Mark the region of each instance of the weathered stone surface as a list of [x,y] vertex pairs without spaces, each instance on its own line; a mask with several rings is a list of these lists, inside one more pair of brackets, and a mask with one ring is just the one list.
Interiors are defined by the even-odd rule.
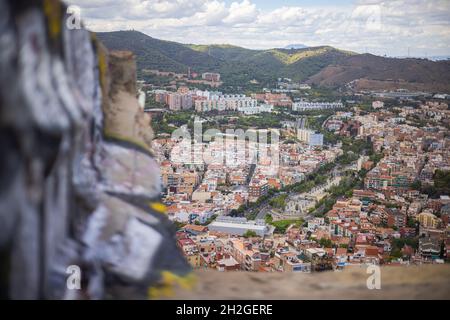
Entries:
[[[190,271],[188,266],[175,246],[174,231],[163,213],[154,211],[150,204],[158,201],[160,190],[159,169],[151,156],[150,143],[152,136],[149,120],[140,107],[136,98],[136,70],[133,54],[124,52],[110,53],[86,30],[70,30],[66,28],[65,6],[58,0],[0,0],[0,155],[0,276],[0,297],[27,299],[49,298],[53,299],[72,298],[76,299],[127,298],[125,292],[132,292],[134,298],[146,298],[148,288],[161,281],[163,272],[171,272],[181,277]],[[81,267],[81,291],[68,290],[66,269],[70,264]]]
[[433,265],[398,267],[381,267],[381,288],[369,290],[367,286],[367,280],[370,275],[365,267],[352,267],[340,272],[326,272],[309,274],[295,273],[259,273],[237,272],[197,271],[198,277],[203,279],[193,291],[178,290],[169,298],[182,299],[248,299],[265,300],[288,299],[344,299],[348,300],[367,299],[450,299],[450,267],[446,265],[439,266]]
[[117,51],[110,54],[109,59],[109,63],[111,78],[115,80],[110,83],[108,95],[104,100],[103,108],[105,115],[105,132],[108,137],[131,142],[139,145],[144,149],[149,150],[153,136],[153,132],[150,126],[150,117],[144,112],[136,98],[136,63],[134,55],[130,52],[124,51]]
[[[115,143],[104,143],[102,150],[102,159],[101,163],[102,171],[102,189],[105,191],[120,193],[131,193],[137,195],[146,196],[152,198],[158,197],[161,191],[160,169],[156,161],[147,154],[141,151],[137,148],[127,148]],[[149,175],[148,172],[153,172],[153,175]]]
[[135,282],[143,280],[153,265],[153,260],[158,249],[164,239],[152,226],[158,225],[159,221],[145,212],[117,198],[109,196],[105,196],[102,200],[102,205],[90,218],[89,224],[83,239],[88,249],[86,252],[86,259],[97,259],[112,273]]

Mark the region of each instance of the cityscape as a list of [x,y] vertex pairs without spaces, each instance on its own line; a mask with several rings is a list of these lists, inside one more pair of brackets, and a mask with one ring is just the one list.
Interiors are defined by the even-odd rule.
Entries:
[[[278,79],[279,83],[286,81],[296,88],[279,94],[280,87],[264,89],[264,93],[242,94],[223,94],[217,91],[193,90],[183,83],[175,92],[163,89],[151,89],[153,85],[141,82],[151,101],[145,104],[147,112],[156,117],[171,118],[170,113],[183,112],[186,119],[194,124],[217,125],[218,132],[215,138],[191,146],[191,141],[177,140],[166,132],[157,133],[152,145],[161,168],[163,196],[169,218],[178,226],[177,243],[193,268],[210,268],[222,271],[241,270],[261,272],[306,272],[342,269],[346,267],[374,263],[378,265],[444,264],[450,248],[447,235],[450,204],[448,185],[450,160],[447,138],[449,113],[446,95],[420,95],[412,99],[409,92],[397,92],[398,98],[381,100],[377,94],[352,93],[357,100],[324,101],[292,100],[291,95],[303,90],[306,94],[313,89],[305,85],[292,83],[289,79]],[[276,133],[278,145],[246,140],[248,133]],[[275,116],[281,121],[272,128],[251,123],[254,116],[264,119]],[[234,124],[247,134],[224,134]],[[208,161],[204,154],[215,154],[215,161]]]
[[[66,0],[0,0],[0,300],[145,300],[143,312],[181,317],[266,316],[301,313],[307,309],[336,316],[337,307],[326,308],[329,300],[372,300],[450,300],[450,2],[441,0],[391,1],[365,0],[191,0]],[[107,307],[127,317],[133,308],[122,308],[121,302]],[[395,302],[390,309],[415,312],[417,305],[405,309]],[[80,315],[84,308],[71,308]],[[426,310],[441,310],[437,304]]]

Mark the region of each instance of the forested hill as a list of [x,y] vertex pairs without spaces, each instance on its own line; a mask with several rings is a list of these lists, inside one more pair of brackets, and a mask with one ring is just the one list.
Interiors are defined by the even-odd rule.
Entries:
[[219,72],[226,83],[245,83],[253,79],[263,83],[273,82],[276,78],[285,77],[301,82],[306,82],[321,86],[340,87],[353,82],[358,89],[376,88],[381,89],[388,89],[407,88],[416,90],[437,91],[450,91],[450,61],[435,62],[423,59],[398,59],[375,56],[370,54],[357,54],[353,52],[340,50],[329,46],[311,47],[296,49],[283,49],[255,50],[229,45],[204,45],[184,44],[156,39],[137,31],[116,31],[118,32],[97,33],[100,40],[110,49],[124,49],[133,51],[137,55],[138,69],[154,69],[186,73],[189,67],[195,72]]

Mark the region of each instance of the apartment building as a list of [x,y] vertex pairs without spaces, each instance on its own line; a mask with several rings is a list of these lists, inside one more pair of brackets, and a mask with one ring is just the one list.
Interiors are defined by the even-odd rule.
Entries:
[[218,95],[211,95],[209,98],[195,101],[195,110],[198,112],[221,111],[233,111],[246,110],[246,111],[257,108],[257,102],[255,99],[239,94],[227,94],[223,95],[222,94]]
[[257,100],[265,103],[271,105],[279,107],[290,107],[292,106],[292,102],[291,98],[284,93],[259,93],[255,94],[252,94],[251,97]]
[[304,111],[315,110],[336,109],[340,109],[344,108],[344,105],[340,102],[315,102],[301,101],[299,102],[294,102],[292,105],[292,110],[295,111]]
[[227,271],[237,271],[241,269],[241,264],[229,254],[225,254],[222,258],[217,261],[217,270],[222,272]]
[[169,92],[168,92],[165,90],[156,90],[154,91],[153,92],[154,96],[154,100],[159,103],[166,104],[170,103],[169,102],[168,100],[169,96]]
[[203,73],[202,75],[202,79],[207,81],[216,82],[220,82],[221,75],[218,73],[213,73],[207,72],[209,73]]
[[228,250],[230,254],[240,265],[242,270],[249,271],[258,271],[261,265],[262,261],[260,253],[250,242],[244,242],[244,240],[238,239],[231,239],[227,241],[226,250]]
[[260,105],[255,106],[251,105],[251,106],[238,107],[238,111],[243,113],[247,115],[250,115],[257,114],[265,112],[269,113],[273,111],[273,105],[267,104],[262,104]]
[[178,111],[183,110],[192,109],[193,103],[192,95],[188,94],[174,93],[170,93],[168,96],[168,101],[169,109],[174,111]]
[[323,146],[323,142],[324,138],[323,134],[319,133],[316,133],[315,131],[307,129],[298,129],[297,132],[297,139],[302,142],[308,143],[311,146]]
[[260,180],[254,179],[250,182],[249,187],[249,196],[253,197],[254,198],[258,198],[262,196],[266,195],[269,189],[269,186],[266,180]]
[[429,211],[423,211],[423,212],[417,215],[416,219],[420,222],[421,226],[428,228],[435,228],[438,226],[439,222],[439,218]]
[[200,256],[197,244],[191,239],[189,238],[184,238],[182,239],[178,239],[177,242],[178,247],[181,249],[186,259],[193,268],[197,268],[200,267]]
[[311,262],[309,262],[299,259],[297,252],[288,251],[290,250],[283,248],[276,251],[274,258],[274,266],[276,270],[287,272],[303,272],[307,273],[311,272]]

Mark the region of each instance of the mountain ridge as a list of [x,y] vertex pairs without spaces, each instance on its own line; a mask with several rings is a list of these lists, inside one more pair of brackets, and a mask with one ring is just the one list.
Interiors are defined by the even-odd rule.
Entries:
[[450,91],[450,61],[440,61],[436,62],[424,59],[403,59],[382,57],[369,54],[360,54],[327,46],[310,47],[298,49],[275,48],[263,50],[250,49],[228,44],[215,44],[209,45],[185,44],[154,38],[137,31],[116,31],[112,32],[97,33],[98,38],[109,48],[115,50],[132,50],[137,56],[138,69],[155,69],[183,73],[187,73],[188,68],[197,72],[220,72],[223,80],[226,84],[243,84],[255,79],[264,85],[273,84],[277,78],[286,77],[298,82],[305,82],[313,85],[329,87],[343,87],[352,82],[359,82],[357,89],[362,90],[370,89],[375,80],[377,89],[394,89],[399,86],[416,90],[439,91]]
[[303,44],[290,44],[286,46],[285,45],[284,49],[302,49],[310,47]]

